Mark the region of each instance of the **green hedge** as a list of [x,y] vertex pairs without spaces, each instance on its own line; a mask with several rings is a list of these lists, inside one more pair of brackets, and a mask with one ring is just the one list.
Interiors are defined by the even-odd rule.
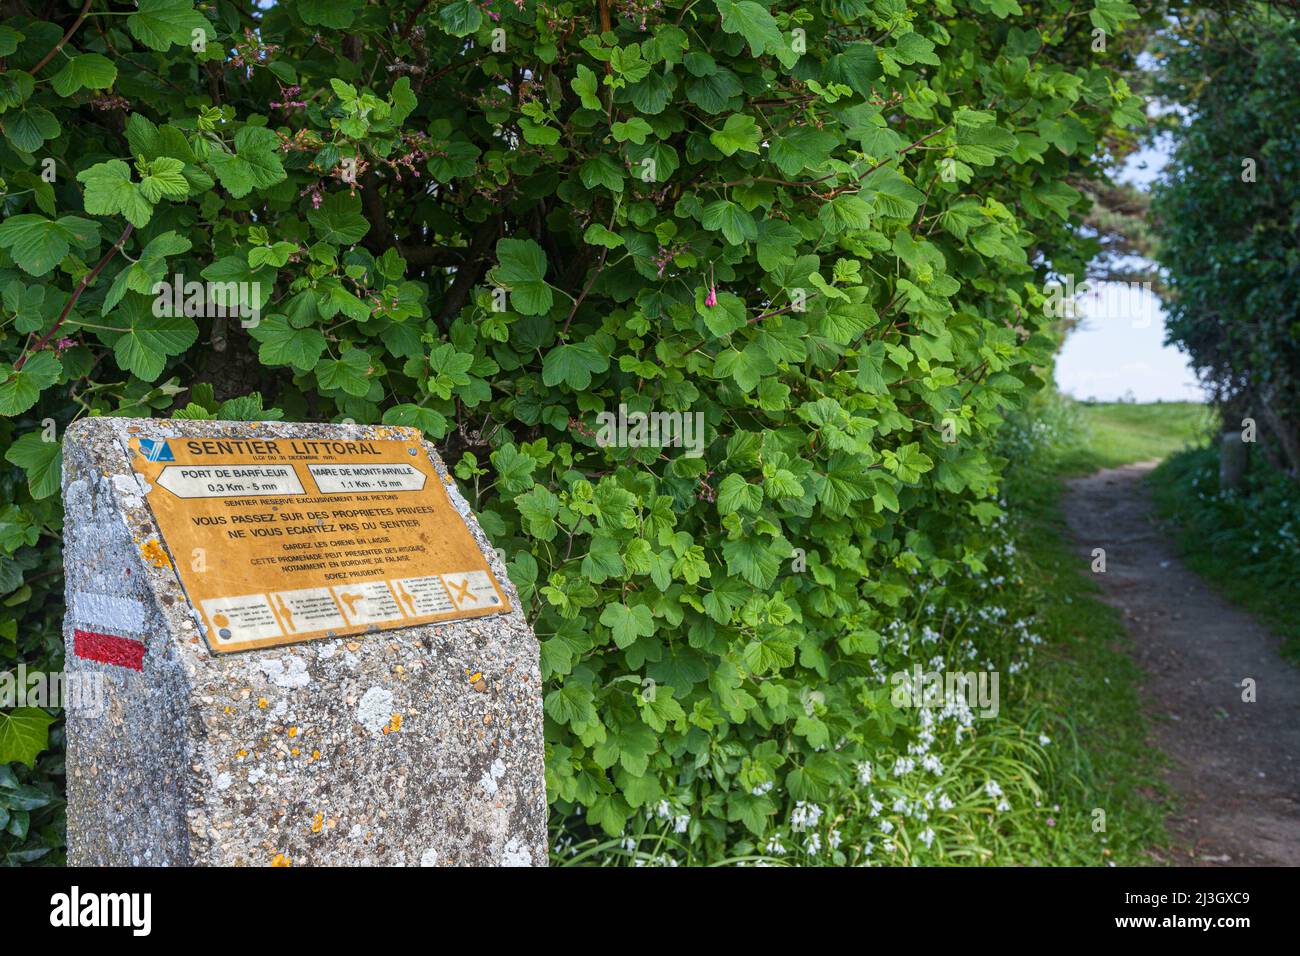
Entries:
[[[921,658],[901,632],[929,615],[946,643],[945,601],[969,617],[979,590],[948,587],[987,572],[1001,512],[995,435],[1051,353],[1041,292],[1049,271],[1078,274],[1095,245],[1074,235],[1085,201],[1071,184],[1099,174],[1117,127],[1142,118],[1118,71],[1132,62],[1116,31],[1136,13],[1127,2],[832,0],[811,4],[668,0],[654,4],[296,0],[262,11],[233,3],[142,0],[136,12],[94,0],[81,8],[51,3],[44,22],[19,13],[0,26],[0,163],[5,221],[0,226],[0,446],[14,468],[3,473],[0,655],[50,669],[60,666],[58,436],[74,417],[93,414],[363,421],[419,426],[440,445],[509,567],[541,641],[548,748],[547,780],[557,826],[617,835],[649,813],[705,859],[764,845],[797,802],[820,802],[859,785],[863,766],[906,747],[918,716],[893,708],[882,674]],[[58,734],[4,715],[0,801],[12,814],[0,851],[58,859]],[[703,415],[703,453],[600,444],[598,414],[626,409]],[[174,278],[239,283],[248,320],[155,314],[154,283]]]
[[1163,179],[1154,187],[1152,205],[1159,237],[1158,257],[1168,276],[1168,337],[1183,350],[1225,411],[1225,428],[1240,430],[1246,417],[1257,420],[1260,445],[1296,476],[1300,476],[1300,289],[1300,258],[1295,237],[1300,215],[1300,86],[1294,80],[1300,68],[1300,27],[1294,12],[1253,2],[1187,18],[1161,38],[1160,94],[1184,107],[1170,127],[1174,149]]

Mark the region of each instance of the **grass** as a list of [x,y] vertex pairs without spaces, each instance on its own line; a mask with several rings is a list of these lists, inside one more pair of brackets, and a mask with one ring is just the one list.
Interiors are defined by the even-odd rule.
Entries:
[[1142,404],[1130,403],[1092,403],[1061,399],[1068,422],[1068,434],[1063,436],[1057,459],[1058,466],[1064,474],[1085,474],[1103,468],[1112,468],[1136,462],[1163,458],[1192,446],[1202,444],[1215,430],[1216,416],[1208,406],[1196,403],[1175,402]]
[[[1172,809],[1171,797],[1158,776],[1165,758],[1147,744],[1148,724],[1138,695],[1142,674],[1129,653],[1131,641],[1118,611],[1099,600],[1099,590],[1079,555],[1072,550],[1062,507],[1064,477],[1096,467],[1113,467],[1154,456],[1152,445],[1169,446],[1173,434],[1189,435],[1204,409],[1194,405],[1085,405],[1049,395],[1035,412],[1038,449],[1023,458],[1014,457],[1006,486],[1023,558],[1024,593],[1034,605],[1038,630],[1047,643],[1033,673],[1032,699],[1051,713],[1066,733],[1058,732],[1057,760],[1043,786],[1054,801],[1104,810],[1107,827],[1103,861],[1126,865],[1154,862],[1152,851],[1168,843],[1163,821]],[[1101,835],[1075,834],[1070,849],[1054,862],[1075,862],[1090,840],[1097,846]],[[1160,427],[1143,423],[1141,413],[1155,409]]]
[[1189,450],[1167,459],[1151,477],[1158,513],[1171,524],[1183,560],[1227,599],[1247,609],[1283,638],[1282,654],[1295,663],[1300,661],[1300,553],[1300,485],[1272,467],[1259,452],[1252,452],[1250,470],[1241,492],[1221,493],[1218,483],[1218,450],[1214,447]]

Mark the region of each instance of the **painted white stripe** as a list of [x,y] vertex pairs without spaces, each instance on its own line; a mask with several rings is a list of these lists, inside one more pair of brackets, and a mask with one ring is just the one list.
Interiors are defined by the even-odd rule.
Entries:
[[146,618],[146,604],[138,599],[85,591],[76,591],[71,594],[69,612],[75,620],[107,630],[143,631]]

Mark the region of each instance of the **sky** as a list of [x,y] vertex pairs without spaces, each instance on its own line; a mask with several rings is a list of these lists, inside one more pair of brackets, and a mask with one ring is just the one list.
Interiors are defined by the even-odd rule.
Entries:
[[[1202,401],[1206,398],[1183,352],[1164,344],[1164,314],[1157,296],[1140,288],[1133,290],[1117,283],[1101,283],[1082,297],[1084,321],[1068,337],[1057,360],[1056,375],[1059,390],[1075,398],[1105,401],[1134,400],[1141,402],[1168,401]],[[1132,155],[1118,179],[1141,186],[1149,186],[1168,160],[1168,142],[1157,142],[1154,147]]]

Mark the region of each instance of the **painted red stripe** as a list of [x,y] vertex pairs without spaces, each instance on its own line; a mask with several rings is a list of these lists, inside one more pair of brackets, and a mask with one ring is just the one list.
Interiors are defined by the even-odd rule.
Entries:
[[74,633],[74,652],[79,657],[141,671],[146,648],[145,644],[139,641],[119,636],[76,629]]

